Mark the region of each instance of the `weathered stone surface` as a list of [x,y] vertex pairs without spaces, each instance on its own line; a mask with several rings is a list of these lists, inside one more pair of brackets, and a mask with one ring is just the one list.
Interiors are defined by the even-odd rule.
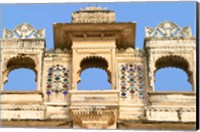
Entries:
[[[144,49],[135,49],[134,45],[135,41],[135,31],[136,27],[135,23],[115,23],[115,13],[106,9],[102,9],[97,7],[90,7],[72,14],[72,23],[64,24],[54,24],[54,31],[55,49],[45,50],[45,29],[36,30],[30,25],[25,23],[18,26],[11,31],[7,29],[4,30],[3,37],[1,41],[0,71],[1,105],[0,110],[3,121],[1,125],[5,126],[34,127],[57,127],[72,128],[123,129],[187,129],[191,130],[195,128],[196,116],[196,51],[195,38],[192,36],[190,27],[181,28],[174,23],[167,21],[161,23],[155,28],[146,27],[146,35]],[[189,92],[155,92],[154,88],[155,76],[155,72],[160,69],[169,66],[183,69],[187,74],[193,89]],[[13,69],[26,68],[33,70],[36,75],[37,86],[36,91],[4,91],[4,85],[8,80],[8,75]],[[111,84],[111,90],[78,91],[77,86],[81,80],[80,76],[82,71],[91,67],[102,68],[108,75],[108,80]]]

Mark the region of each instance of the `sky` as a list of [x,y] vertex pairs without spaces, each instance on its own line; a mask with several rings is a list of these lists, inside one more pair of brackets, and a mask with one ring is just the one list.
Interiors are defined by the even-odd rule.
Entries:
[[[196,30],[195,24],[196,20],[195,14],[196,10],[196,2],[126,2],[119,3],[75,3],[53,4],[1,4],[0,7],[1,14],[0,21],[0,35],[2,39],[2,32],[4,28],[11,30],[15,28],[18,25],[25,22],[30,24],[37,29],[46,28],[46,48],[49,49],[53,48],[53,23],[71,23],[71,13],[80,9],[89,6],[98,6],[105,7],[116,12],[116,22],[136,22],[136,39],[135,48],[143,48],[145,35],[144,28],[146,27],[144,26],[155,27],[160,23],[164,21],[169,20],[175,23],[181,27],[191,26],[193,35],[195,36]],[[187,81],[187,74],[180,69],[172,68],[166,68],[157,71],[156,76],[156,81],[155,86],[157,91],[174,90],[179,90],[187,91],[191,89],[191,85]],[[33,81],[35,77],[34,72],[26,69],[19,69],[11,72],[8,77],[9,77],[8,83],[5,84],[5,90],[25,90],[34,90],[37,84]],[[81,77],[82,79],[79,85],[78,89],[109,89],[110,86],[107,81],[107,76],[106,72],[99,69],[89,69],[82,72]],[[98,83],[102,84],[102,82],[96,82],[99,80],[104,81],[103,85],[99,86]],[[90,84],[87,82],[91,82]]]

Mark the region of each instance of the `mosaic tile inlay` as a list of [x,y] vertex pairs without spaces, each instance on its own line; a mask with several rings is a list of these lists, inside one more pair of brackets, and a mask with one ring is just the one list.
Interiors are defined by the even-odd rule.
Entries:
[[48,69],[47,82],[47,89],[46,93],[47,95],[51,95],[53,93],[57,93],[55,94],[62,93],[65,95],[69,94],[68,93],[69,87],[69,70],[64,67],[61,65],[58,64],[53,66]]
[[144,99],[144,87],[145,87],[144,69],[143,65],[139,64],[124,64],[120,65],[120,84],[121,98],[125,99],[126,97],[127,99],[128,94],[134,95],[141,99]]

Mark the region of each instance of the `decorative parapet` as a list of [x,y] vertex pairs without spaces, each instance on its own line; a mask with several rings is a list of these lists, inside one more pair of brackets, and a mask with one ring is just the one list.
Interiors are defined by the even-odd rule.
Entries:
[[129,56],[140,57],[144,57],[145,56],[145,52],[141,49],[134,49],[130,47],[126,49],[124,49],[120,48],[122,49],[117,49],[116,52],[117,54],[115,55],[120,56]]
[[173,37],[171,38],[176,37],[192,37],[192,30],[190,26],[181,28],[177,25],[174,23],[170,21],[165,21],[163,22],[159,24],[158,24],[156,28],[146,27],[145,30],[146,38],[168,38]]
[[28,120],[37,119],[37,120],[40,119],[44,119],[44,115],[45,107],[41,105],[37,104],[25,104],[27,105],[23,104],[1,104],[0,111],[1,115],[1,119],[4,120],[17,120],[15,119],[19,120],[24,119]]
[[58,49],[53,50],[55,49],[46,49],[45,52],[47,54],[71,54],[73,52],[70,50],[66,49],[66,48],[62,50],[63,49],[56,48]]
[[72,58],[72,51],[67,49],[66,48],[62,50],[63,49],[56,48],[58,49],[46,49],[45,52],[45,58],[57,60],[62,60],[64,58]]
[[3,39],[11,39],[15,38],[22,39],[44,39],[45,37],[45,29],[36,30],[34,27],[29,24],[25,23],[23,23],[19,25],[14,28],[14,30],[10,31],[12,30],[4,29],[3,34]]
[[87,7],[84,9],[80,9],[80,11],[73,12],[72,15],[72,23],[114,23],[115,21],[115,12],[110,10],[107,10],[107,8],[102,9],[101,7]]

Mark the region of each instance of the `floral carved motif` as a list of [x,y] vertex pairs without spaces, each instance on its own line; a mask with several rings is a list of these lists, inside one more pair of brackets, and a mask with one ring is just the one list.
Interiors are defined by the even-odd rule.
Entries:
[[12,31],[8,30],[9,29],[4,29],[3,36],[4,39],[18,38],[22,39],[33,38],[37,38],[41,39],[45,37],[45,29],[37,30],[34,29],[33,26],[29,25],[31,24],[24,23],[19,25]]
[[191,27],[185,27],[181,28],[177,25],[175,23],[168,21],[167,21],[160,23],[156,28],[146,27],[145,29],[146,37],[151,37],[149,38],[156,37],[154,38],[170,37],[190,37],[192,36],[192,32]]

